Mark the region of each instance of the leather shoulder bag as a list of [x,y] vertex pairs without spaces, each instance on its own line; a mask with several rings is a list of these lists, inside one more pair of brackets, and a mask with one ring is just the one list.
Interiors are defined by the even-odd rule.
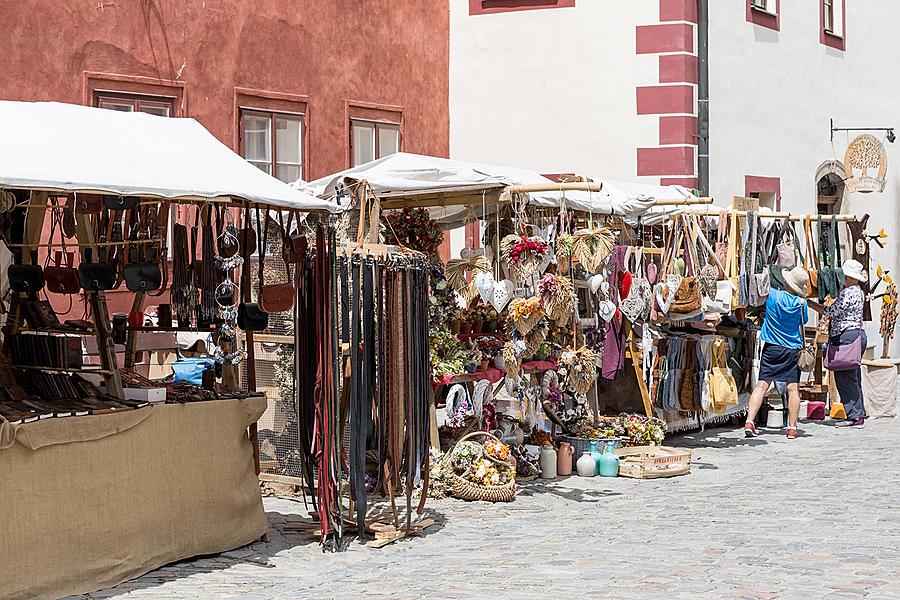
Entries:
[[[44,268],[44,275],[48,292],[59,294],[73,295],[79,292],[81,288],[77,269],[73,267],[74,259],[74,252],[69,252],[66,247],[65,234],[61,232],[61,241],[62,249],[54,252],[54,265],[49,264],[51,254],[48,249],[47,262]],[[60,213],[61,207],[55,207],[50,211],[51,225],[49,237],[49,242],[52,246],[54,235],[57,229],[61,227],[63,218]],[[62,265],[64,256],[66,264]]]
[[264,279],[264,267],[263,269],[264,255],[267,250],[268,233],[269,227],[267,223],[263,233],[262,246],[259,250],[259,275],[260,289],[258,305],[261,310],[269,314],[285,312],[293,308],[295,297],[295,290],[293,285],[288,281],[282,283],[270,284],[265,284]]
[[102,211],[104,204],[102,195],[98,194],[73,192],[70,203],[73,207],[74,213],[79,214],[98,214]]
[[31,264],[21,264],[22,252],[17,252],[16,255],[21,260],[8,266],[8,271],[9,284],[11,291],[19,293],[36,294],[44,288],[45,282],[45,278],[43,269],[37,262],[37,251],[35,250],[30,253],[31,260]]

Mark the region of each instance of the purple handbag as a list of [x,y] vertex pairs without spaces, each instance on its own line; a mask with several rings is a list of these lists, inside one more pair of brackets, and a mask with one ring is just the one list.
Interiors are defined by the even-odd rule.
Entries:
[[831,371],[844,371],[856,369],[861,366],[862,354],[862,336],[858,336],[851,343],[843,345],[834,345],[829,343],[826,348],[824,363],[825,368]]

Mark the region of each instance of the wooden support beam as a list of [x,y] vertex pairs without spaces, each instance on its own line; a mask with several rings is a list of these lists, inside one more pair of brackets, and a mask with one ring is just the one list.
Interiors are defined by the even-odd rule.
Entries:
[[602,182],[569,182],[559,183],[547,182],[549,183],[528,184],[508,186],[505,190],[511,194],[521,193],[542,192],[581,191],[588,191],[597,192],[602,191],[603,187]]

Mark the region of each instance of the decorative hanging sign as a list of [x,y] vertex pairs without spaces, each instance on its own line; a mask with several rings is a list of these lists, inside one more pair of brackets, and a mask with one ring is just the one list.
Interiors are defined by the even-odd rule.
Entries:
[[862,193],[883,192],[886,182],[887,160],[887,154],[883,144],[876,138],[870,134],[861,134],[853,139],[848,146],[845,154],[844,165],[847,176],[845,184],[849,191]]

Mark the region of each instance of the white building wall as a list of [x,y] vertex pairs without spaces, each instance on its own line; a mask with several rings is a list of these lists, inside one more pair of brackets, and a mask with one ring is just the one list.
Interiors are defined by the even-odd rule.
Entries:
[[[636,116],[635,86],[657,83],[658,69],[655,57],[635,56],[635,25],[658,22],[658,0],[630,0],[621,3],[602,0],[579,0],[575,7],[469,16],[468,0],[450,0],[450,78],[451,158],[514,165],[548,173],[576,173],[637,181],[635,147],[658,145],[657,119]],[[658,184],[658,177],[646,179]]]
[[[900,20],[900,2],[847,1],[846,51],[835,50],[820,43],[819,0],[780,0],[780,32],[746,22],[743,2],[710,0],[710,182],[712,195],[723,200],[743,193],[746,175],[781,178],[782,210],[805,214],[816,212],[816,173],[825,161],[843,161],[846,146],[856,133],[837,132],[830,140],[829,118],[839,127],[897,127],[900,134],[900,81],[896,73],[900,49],[895,27]],[[870,215],[870,234],[884,227],[892,238],[886,250],[871,245],[872,269],[879,263],[900,276],[896,239],[900,238],[900,143],[885,143],[888,155],[888,183],[883,193],[846,194],[840,211]],[[871,341],[878,329],[877,316],[882,302],[872,304],[876,321],[869,327]],[[884,132],[871,132],[883,140]]]

